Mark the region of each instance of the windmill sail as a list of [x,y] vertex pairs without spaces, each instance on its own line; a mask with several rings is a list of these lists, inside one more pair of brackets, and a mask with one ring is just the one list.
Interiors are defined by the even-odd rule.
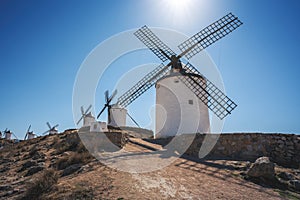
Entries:
[[189,59],[201,51],[217,41],[230,33],[243,24],[242,23],[236,16],[235,16],[231,13],[229,13],[229,14],[208,26],[184,42],[179,45],[178,47],[182,52],[179,57],[181,57],[184,55]]
[[157,56],[164,62],[168,60],[170,60],[171,56],[176,54],[171,50],[171,49],[158,38],[147,26],[144,26],[134,33],[136,37],[140,40]]
[[[207,107],[221,119],[225,118],[225,117],[233,111],[237,106],[234,102],[219,89],[210,81],[204,76],[193,66],[189,63],[186,63],[188,64],[182,67],[185,69],[185,73],[189,76],[178,76],[179,79],[198,97],[203,103],[207,105]],[[194,76],[197,75],[199,76]]]
[[168,73],[168,66],[164,66],[163,63],[156,68],[145,76],[137,83],[131,88],[121,96],[118,99],[118,104],[122,106],[126,107],[141,95],[145,92],[156,83],[156,81]]

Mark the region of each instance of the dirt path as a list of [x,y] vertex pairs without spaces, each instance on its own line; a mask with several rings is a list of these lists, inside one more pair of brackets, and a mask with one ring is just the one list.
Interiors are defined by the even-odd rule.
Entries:
[[[179,158],[168,166],[162,169],[156,171],[145,173],[131,173],[123,172],[104,166],[99,166],[87,174],[83,174],[65,181],[73,184],[79,180],[82,182],[88,182],[92,184],[94,188],[102,188],[102,190],[93,194],[103,198],[114,199],[122,198],[125,199],[229,199],[247,199],[260,200],[270,199],[274,200],[283,198],[279,194],[272,189],[262,187],[253,183],[244,180],[238,176],[231,170],[229,161],[208,161],[198,162],[183,158]],[[125,146],[125,150],[132,153],[151,152],[151,149],[160,149],[161,147],[138,139],[134,139]],[[110,182],[110,186],[103,186],[103,181]]]

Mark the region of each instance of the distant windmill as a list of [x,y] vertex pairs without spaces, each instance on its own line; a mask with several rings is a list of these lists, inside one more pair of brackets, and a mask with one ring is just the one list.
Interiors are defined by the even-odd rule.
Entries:
[[4,138],[7,140],[11,140],[11,136],[13,135],[18,141],[18,137],[12,132],[8,129],[6,128],[4,132]]
[[[125,108],[141,95],[154,85],[156,85],[156,104],[162,106],[167,116],[164,122],[161,111],[156,106],[156,137],[174,136],[179,128],[180,123],[182,132],[191,132],[190,124],[196,120],[200,120],[198,127],[195,131],[200,132],[209,132],[210,128],[208,108],[218,117],[222,120],[238,106],[210,81],[203,75],[190,63],[182,64],[180,59],[184,56],[189,59],[198,53],[239,27],[242,23],[238,18],[231,13],[229,14],[208,26],[178,46],[182,52],[177,55],[165,44],[145,25],[134,33],[136,37],[140,40],[163,62],[168,61],[168,63],[160,65],[140,80],[139,82],[118,98],[117,104],[122,107]],[[181,97],[179,103],[177,97]]]
[[115,120],[111,118],[111,109],[113,105],[110,104],[113,99],[117,93],[117,91],[116,89],[110,97],[109,96],[109,92],[107,89],[104,94],[105,94],[105,102],[104,106],[97,116],[97,120],[105,110],[107,107],[108,115],[108,119],[107,123],[110,124]]
[[46,123],[49,129],[50,130],[45,131],[42,135],[44,135],[49,132],[49,135],[53,134],[57,134],[58,132],[58,130],[56,129],[59,125],[58,124],[52,127],[48,121],[47,123]]
[[84,109],[82,105],[81,108],[81,113],[82,115],[80,119],[78,120],[77,125],[83,120],[83,126],[88,126],[93,122],[95,122],[95,118],[92,116],[91,112],[89,112],[92,107],[92,105],[90,105],[84,112]]
[[126,115],[128,115],[131,120],[139,127],[140,127],[139,125],[127,111],[126,109],[122,108],[120,108],[118,104],[110,104],[113,99],[116,95],[117,94],[117,90],[116,89],[110,97],[109,96],[109,92],[107,89],[105,92],[105,100],[106,102],[104,106],[97,116],[97,120],[105,110],[107,107],[108,115],[108,125],[117,126],[125,126],[126,124]]
[[31,126],[30,124],[25,135],[24,140],[29,139],[33,139],[34,138],[36,134],[34,133],[32,132],[34,131],[30,131]]

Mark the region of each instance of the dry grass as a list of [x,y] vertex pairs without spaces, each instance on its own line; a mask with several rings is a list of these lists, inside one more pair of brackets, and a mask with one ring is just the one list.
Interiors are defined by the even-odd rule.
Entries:
[[87,152],[78,153],[76,152],[70,152],[70,155],[67,155],[61,158],[56,161],[56,168],[59,170],[65,169],[67,167],[74,164],[85,164],[92,160],[94,158]]
[[76,184],[74,190],[73,188],[71,195],[66,199],[75,200],[90,200],[94,199],[94,196],[92,188],[91,188],[87,182],[84,182]]
[[57,138],[54,139],[52,145],[54,146],[52,147],[56,149],[56,154],[60,154],[67,151],[82,152],[87,151],[83,144],[82,143],[77,133],[72,133],[67,135],[65,135],[67,136],[63,138],[65,139],[60,140]]
[[28,182],[27,186],[27,190],[25,194],[21,199],[24,200],[38,199],[42,199],[42,195],[50,191],[57,182],[58,180],[58,174],[52,169],[48,170],[46,170],[41,174],[35,178],[32,182]]

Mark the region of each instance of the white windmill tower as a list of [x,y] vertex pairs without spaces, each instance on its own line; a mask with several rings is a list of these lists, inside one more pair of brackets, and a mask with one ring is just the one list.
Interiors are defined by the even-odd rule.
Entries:
[[58,133],[57,127],[60,126],[58,124],[52,127],[48,121],[47,123],[46,123],[49,129],[50,130],[45,131],[42,135],[44,135],[49,132],[49,135],[56,134]]
[[28,139],[26,140],[32,139],[37,135],[32,131],[30,131],[31,128],[31,124],[28,128],[24,138],[24,140]]
[[200,132],[210,132],[210,127],[208,109],[221,119],[227,116],[237,105],[194,67],[190,63],[182,64],[180,59],[184,56],[188,59],[201,51],[239,27],[242,23],[238,18],[231,13],[208,26],[178,46],[182,53],[177,55],[165,44],[148,28],[144,26],[134,33],[150,50],[164,62],[168,60],[170,63],[160,65],[144,77],[135,85],[124,94],[118,98],[118,106],[126,107],[151,87],[156,84],[156,105],[156,118],[155,137],[165,137],[183,133]]
[[8,129],[6,128],[4,132],[4,138],[7,140],[11,140],[11,137],[13,133]]
[[92,126],[90,125],[94,122],[96,122],[95,118],[90,111],[90,110],[92,107],[92,105],[90,105],[84,112],[84,109],[82,105],[81,108],[81,113],[82,115],[80,119],[78,120],[77,125],[83,120],[83,127],[90,126]]
[[18,142],[18,138],[17,137],[13,132],[6,128],[4,132],[4,138],[7,140],[11,140],[12,139],[11,136],[13,135],[16,139]]

